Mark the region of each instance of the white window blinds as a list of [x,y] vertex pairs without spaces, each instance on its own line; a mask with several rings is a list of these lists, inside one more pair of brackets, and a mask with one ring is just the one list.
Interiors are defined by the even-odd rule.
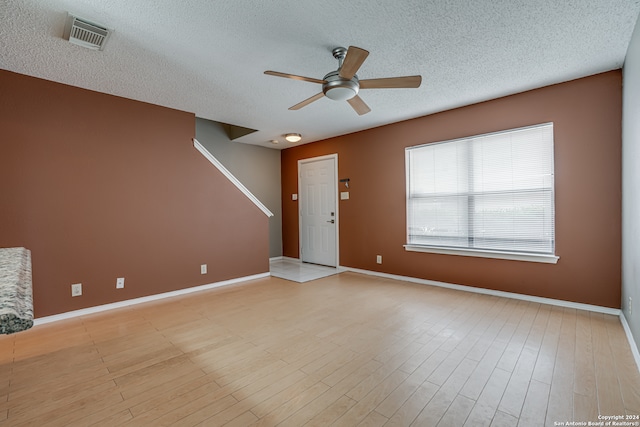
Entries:
[[538,254],[554,254],[554,176],[553,153],[553,123],[467,138],[407,148],[406,153],[408,197],[407,195],[407,244],[446,248],[463,248],[477,250],[515,252]]

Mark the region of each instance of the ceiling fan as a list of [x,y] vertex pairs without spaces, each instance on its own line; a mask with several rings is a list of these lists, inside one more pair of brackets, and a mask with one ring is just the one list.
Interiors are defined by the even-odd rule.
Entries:
[[367,104],[357,95],[360,89],[414,88],[419,88],[422,79],[420,75],[359,80],[356,73],[370,53],[366,50],[353,46],[348,48],[338,47],[332,50],[332,54],[338,61],[338,69],[325,75],[322,80],[313,78],[273,71],[265,71],[264,74],[314,83],[322,84],[322,92],[315,95],[289,108],[289,110],[298,110],[325,96],[333,100],[340,101],[346,100],[358,115],[363,115],[371,111]]

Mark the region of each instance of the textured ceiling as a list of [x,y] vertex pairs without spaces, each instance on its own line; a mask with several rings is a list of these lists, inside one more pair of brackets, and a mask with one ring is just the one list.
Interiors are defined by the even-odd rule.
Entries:
[[[75,86],[192,112],[199,117],[259,130],[235,141],[277,148],[292,146],[281,137],[286,132],[302,133],[305,143],[340,135],[614,69],[621,68],[640,7],[640,0],[348,0],[303,1],[299,0],[190,0],[186,2],[171,0],[1,0],[0,5],[0,68]],[[371,51],[357,75],[362,79],[419,74],[424,77],[420,89],[363,90],[360,94],[373,111],[360,117],[345,103],[323,98],[296,112],[287,108],[321,91],[320,85],[263,75],[267,69],[322,79],[326,73],[338,67],[330,49],[351,44]],[[115,30],[103,51],[91,51],[61,39],[67,11]],[[271,139],[281,140],[277,147],[269,143]]]

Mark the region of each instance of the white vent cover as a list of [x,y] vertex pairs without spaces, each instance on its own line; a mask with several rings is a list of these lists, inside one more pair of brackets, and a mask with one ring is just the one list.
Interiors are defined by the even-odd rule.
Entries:
[[103,50],[105,44],[112,30],[78,17],[69,14],[67,20],[63,37],[70,42],[74,44],[94,50]]

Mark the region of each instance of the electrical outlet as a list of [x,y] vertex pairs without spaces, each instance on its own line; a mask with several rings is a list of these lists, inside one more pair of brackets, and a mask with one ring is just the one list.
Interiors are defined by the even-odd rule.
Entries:
[[633,309],[632,302],[632,297],[628,297],[628,310],[630,317],[632,314]]
[[382,255],[377,255],[376,258],[376,263],[378,264],[382,264]]
[[207,274],[207,264],[202,264],[201,267],[201,274]]
[[72,297],[81,296],[82,294],[82,284],[80,283],[76,284],[72,284],[71,287],[71,293]]
[[116,284],[116,288],[119,289],[125,288],[124,287],[124,283],[125,279],[123,278],[117,278]]

